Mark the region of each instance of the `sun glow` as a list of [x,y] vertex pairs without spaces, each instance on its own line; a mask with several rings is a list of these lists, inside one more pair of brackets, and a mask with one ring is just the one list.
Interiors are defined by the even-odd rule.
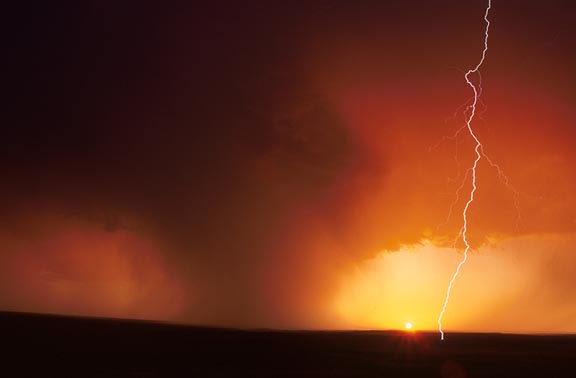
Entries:
[[[427,241],[417,245],[405,246],[395,251],[385,251],[357,266],[342,278],[340,288],[334,299],[335,311],[345,326],[356,329],[387,329],[414,330],[416,324],[419,331],[430,331],[436,329],[435,315],[443,300],[442,289],[445,285],[445,278],[460,261],[461,253],[456,248],[440,247]],[[470,266],[467,275],[463,276],[454,291],[452,301],[461,311],[445,314],[452,331],[468,330],[483,331],[511,331],[519,328],[518,316],[501,310],[499,318],[491,314],[502,306],[503,298],[512,303],[522,303],[533,299],[524,295],[539,288],[530,286],[530,279],[535,273],[533,265],[526,257],[526,250],[530,250],[533,256],[549,256],[550,241],[537,243],[534,238],[504,240],[491,247],[484,247],[475,252],[475,264]],[[543,324],[536,318],[524,318],[523,328],[538,331]],[[493,292],[498,292],[499,296],[495,298]]]
[[411,322],[407,322],[405,325],[405,329],[408,330],[412,330],[413,328],[413,324]]

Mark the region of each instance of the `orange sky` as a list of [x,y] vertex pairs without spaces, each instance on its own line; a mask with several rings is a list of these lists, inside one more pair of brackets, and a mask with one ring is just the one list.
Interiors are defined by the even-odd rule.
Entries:
[[[353,5],[337,2],[331,7],[286,4],[283,8],[202,9],[206,18],[193,9],[159,12],[148,9],[128,29],[121,9],[95,9],[78,30],[83,42],[78,52],[74,35],[56,29],[42,38],[54,39],[52,61],[30,70],[28,81],[15,85],[24,93],[18,104],[24,109],[2,145],[1,170],[6,185],[0,189],[4,212],[0,220],[0,310],[42,312],[164,320],[224,326],[295,328],[402,328],[408,320],[418,329],[434,329],[448,283],[462,252],[462,241],[453,244],[462,223],[462,209],[471,185],[465,174],[474,159],[472,139],[465,132],[451,138],[465,123],[462,110],[472,94],[462,74],[477,63],[482,50],[484,2],[441,1],[410,4]],[[482,69],[483,96],[473,126],[489,157],[501,166],[513,191],[483,158],[478,169],[478,192],[469,212],[470,259],[457,279],[444,321],[446,331],[576,332],[576,277],[576,183],[575,120],[573,30],[566,3],[555,2],[546,9],[519,2],[494,2],[488,54]],[[24,40],[27,62],[43,51],[43,39],[32,38],[37,44]],[[217,17],[222,24],[217,31],[209,20]]]

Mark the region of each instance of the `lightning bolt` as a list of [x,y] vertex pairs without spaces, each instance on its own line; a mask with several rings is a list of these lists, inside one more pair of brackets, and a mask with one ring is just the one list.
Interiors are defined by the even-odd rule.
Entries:
[[444,333],[442,327],[442,319],[449,301],[452,288],[455,281],[460,271],[468,259],[468,254],[470,247],[467,235],[468,227],[468,211],[474,200],[477,187],[477,168],[478,164],[484,155],[482,145],[475,133],[471,125],[476,113],[476,106],[479,100],[480,90],[470,79],[471,74],[478,74],[479,70],[483,63],[488,49],[488,42],[490,22],[488,17],[491,7],[491,0],[488,0],[488,4],[485,11],[484,20],[486,24],[484,42],[484,46],[481,58],[477,65],[472,69],[468,70],[464,76],[467,83],[472,89],[474,96],[471,104],[467,109],[469,112],[466,118],[466,128],[476,144],[474,150],[476,157],[471,168],[472,180],[472,188],[462,213],[463,225],[461,232],[461,236],[465,247],[462,259],[458,265],[450,281],[448,286],[444,303],[438,318],[438,326],[441,336],[441,340],[444,340]]

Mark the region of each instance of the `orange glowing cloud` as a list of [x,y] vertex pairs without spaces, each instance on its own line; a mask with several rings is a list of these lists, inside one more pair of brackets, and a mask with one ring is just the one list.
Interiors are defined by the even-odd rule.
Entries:
[[[451,138],[464,122],[463,114],[456,112],[469,95],[461,72],[439,68],[429,77],[403,71],[393,77],[386,69],[386,61],[364,44],[362,51],[369,59],[343,43],[329,52],[321,49],[324,60],[336,63],[313,70],[313,87],[323,94],[348,131],[355,149],[353,157],[336,183],[326,190],[323,198],[294,213],[294,234],[285,240],[299,240],[301,244],[295,248],[320,261],[302,293],[316,286],[340,289],[324,290],[324,295],[333,295],[335,301],[325,312],[336,314],[342,323],[324,323],[333,326],[400,328],[409,320],[419,329],[436,329],[436,322],[449,280],[460,257],[462,243],[456,239],[462,223],[462,209],[471,185],[466,173],[474,157],[472,140],[464,134]],[[573,273],[576,259],[571,249],[576,233],[576,182],[572,173],[576,164],[576,155],[572,146],[574,110],[566,96],[543,85],[508,76],[489,64],[485,68],[483,100],[474,126],[487,154],[502,167],[506,180],[483,158],[478,169],[478,189],[476,199],[469,213],[469,237],[473,251],[468,264],[457,281],[445,320],[447,329],[460,330],[526,332],[576,332],[571,321],[576,305],[568,293],[576,287]],[[499,47],[492,60],[512,60]]]
[[105,230],[87,222],[64,221],[52,218],[51,222],[60,222],[59,226],[52,226],[48,233],[42,232],[31,240],[21,240],[5,233],[1,237],[5,248],[2,258],[2,282],[0,294],[5,309],[16,311],[25,311],[128,318],[153,319],[171,319],[181,311],[188,298],[184,296],[182,283],[170,269],[153,243],[128,230]]

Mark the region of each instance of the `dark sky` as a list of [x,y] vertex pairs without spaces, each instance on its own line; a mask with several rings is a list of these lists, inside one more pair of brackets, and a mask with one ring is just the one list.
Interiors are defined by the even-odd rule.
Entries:
[[[324,1],[296,2],[144,2],[138,1],[42,2],[13,5],[5,11],[4,79],[5,105],[0,142],[0,232],[3,261],[0,282],[1,309],[163,319],[236,326],[331,327],[339,324],[327,308],[341,274],[382,250],[418,242],[444,221],[456,185],[444,186],[461,168],[453,163],[454,145],[429,156],[429,148],[457,129],[462,118],[445,121],[471,96],[461,73],[476,64],[481,49],[485,1]],[[482,135],[495,143],[492,150],[525,194],[525,229],[518,233],[507,194],[494,194],[498,203],[479,215],[477,244],[489,234],[520,235],[574,231],[576,223],[572,173],[574,132],[575,36],[570,1],[493,1],[491,47],[483,73],[487,105]],[[557,159],[567,165],[551,177],[555,190],[542,188],[535,177],[551,170],[538,164],[544,159]],[[446,238],[460,227],[455,223],[433,237]],[[496,207],[511,210],[495,221],[490,215]],[[535,167],[531,174],[523,159],[528,155]],[[539,196],[549,198],[544,206],[533,199]],[[524,140],[514,139],[521,129]]]

